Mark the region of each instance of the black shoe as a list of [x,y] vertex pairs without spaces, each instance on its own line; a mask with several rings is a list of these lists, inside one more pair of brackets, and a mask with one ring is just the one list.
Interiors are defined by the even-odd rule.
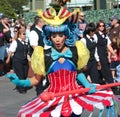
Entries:
[[120,92],[118,88],[117,87],[113,87],[112,90],[115,96],[116,95],[120,95]]
[[113,91],[114,95],[120,95],[120,92],[118,91]]
[[16,87],[12,90],[17,90],[17,87]]
[[4,76],[5,74],[5,72],[1,71],[0,72],[0,76]]
[[17,91],[21,94],[26,94],[27,92],[27,90],[25,88],[21,87],[18,88],[17,86]]
[[28,92],[25,90],[19,90],[17,91],[21,94],[26,94]]
[[29,90],[33,88],[34,87],[30,86],[32,87],[27,87],[24,89]]

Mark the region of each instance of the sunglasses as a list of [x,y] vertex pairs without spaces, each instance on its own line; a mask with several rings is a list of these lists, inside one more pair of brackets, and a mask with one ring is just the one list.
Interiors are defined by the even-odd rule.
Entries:
[[84,17],[86,15],[80,15],[80,17]]
[[99,25],[99,27],[105,27],[105,25]]
[[26,33],[23,33],[23,35],[26,35]]
[[18,31],[13,31],[16,32]]

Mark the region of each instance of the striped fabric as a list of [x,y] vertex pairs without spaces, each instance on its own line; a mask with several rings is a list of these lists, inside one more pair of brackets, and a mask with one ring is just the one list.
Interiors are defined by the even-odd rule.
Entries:
[[58,15],[60,19],[61,18],[68,17],[70,15],[70,11],[68,11],[65,7],[61,7],[61,8]]
[[[33,99],[21,107],[20,111],[19,109],[18,117],[51,117],[49,116],[56,117],[60,117],[61,115],[66,116],[70,116],[72,112],[73,113],[77,115],[79,115],[83,112],[83,108],[89,111],[94,111],[94,108],[101,109],[99,110],[104,109],[104,107],[113,105],[113,94],[111,90],[105,90],[101,91],[97,91],[96,93],[87,95],[81,94],[76,94],[67,96],[55,97],[54,99],[47,102],[43,102],[40,98],[40,96],[37,97]],[[64,70],[59,70],[59,71],[49,74],[48,76],[51,84],[48,89],[49,92],[59,93],[65,91],[66,91],[83,88],[81,87],[83,86],[78,86],[75,79],[76,77],[76,72]]]
[[[76,13],[70,16],[70,11],[68,11],[65,7],[61,7],[60,12],[59,10],[58,17],[61,19],[66,17],[70,17],[68,18],[71,23],[77,23],[77,22],[79,18],[79,12]],[[48,19],[54,19],[56,15],[56,11],[52,8],[48,9],[43,13],[43,15],[44,17]]]
[[43,16],[49,19],[53,19],[55,16],[56,15],[56,11],[52,8],[48,9],[43,13]]
[[69,22],[72,23],[77,23],[79,18],[79,12],[76,12],[78,13],[74,14],[68,18]]
[[[43,14],[43,16],[49,19],[53,19],[56,15],[56,11],[52,8],[50,8],[46,10]],[[68,11],[65,7],[61,7],[60,11],[59,12],[58,16],[61,20],[61,18],[69,17],[70,13],[70,11]]]

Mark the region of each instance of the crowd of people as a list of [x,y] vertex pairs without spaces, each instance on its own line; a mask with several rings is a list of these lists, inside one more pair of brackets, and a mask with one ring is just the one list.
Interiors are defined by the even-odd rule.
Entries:
[[[113,106],[111,90],[97,91],[95,84],[105,84],[117,82],[119,81],[120,66],[120,24],[118,16],[112,16],[110,19],[110,28],[106,27],[106,23],[102,20],[99,20],[96,24],[92,22],[88,23],[86,18],[86,21],[84,12],[75,11],[72,13],[69,12],[63,15],[61,11],[66,9],[62,8],[59,14],[60,19],[56,18],[55,19],[49,18],[46,14],[49,12],[43,13],[39,13],[39,16],[35,16],[34,21],[29,23],[27,27],[24,20],[17,20],[14,24],[10,23],[7,17],[3,16],[0,23],[0,34],[3,36],[0,36],[0,74],[3,75],[7,73],[6,77],[7,77],[16,85],[16,89],[18,92],[23,94],[27,92],[28,89],[34,86],[36,87],[36,94],[38,97],[23,106],[20,110],[18,114],[19,117],[26,114],[26,116],[32,114],[34,110],[43,116],[49,116],[53,117],[60,116],[67,116],[76,117],[80,116],[84,108],[92,111],[94,107],[101,109],[105,105],[108,107],[113,108]],[[49,92],[58,93],[65,91],[80,89],[82,87],[90,87],[91,89],[86,96],[78,94],[56,97],[51,101],[47,103],[40,99],[40,95],[45,89]],[[118,87],[112,87],[111,89],[115,95],[119,95],[120,91]],[[74,22],[70,18],[77,14],[79,19]],[[97,103],[100,101],[96,96],[101,96],[101,104]],[[38,109],[41,108],[41,111],[36,109],[34,105],[39,105]],[[106,102],[102,102],[105,97],[109,104]],[[7,72],[5,68],[9,66],[9,70]],[[48,9],[50,14],[53,9]],[[32,110],[29,108],[33,107]]]

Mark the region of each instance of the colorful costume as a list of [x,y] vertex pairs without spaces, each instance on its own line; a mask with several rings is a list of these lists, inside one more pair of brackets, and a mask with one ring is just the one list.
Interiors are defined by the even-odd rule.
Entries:
[[[47,102],[43,102],[40,98],[40,96],[37,97],[31,101],[30,101],[21,108],[18,114],[18,117],[27,117],[32,116],[32,117],[36,116],[45,117],[50,117],[50,116],[54,117],[67,116],[67,117],[71,115],[73,113],[76,115],[81,115],[82,111],[83,113],[83,108],[89,111],[93,111],[95,107],[101,110],[105,109],[104,108],[104,106],[112,106],[113,104],[112,97],[113,99],[113,94],[111,90],[106,90],[102,91],[97,91],[96,93],[88,95],[84,94],[77,94],[66,96],[59,97],[55,97],[54,99]],[[73,55],[69,58],[68,56],[63,64],[62,64],[58,62],[58,58],[57,60],[53,60],[51,56],[52,54],[51,55],[52,48],[44,52],[41,47],[35,48],[34,54],[32,60],[35,65],[33,68],[36,69],[35,66],[37,67],[41,67],[40,63],[41,64],[44,64],[40,62],[38,55],[41,56],[40,52],[39,54],[37,53],[41,51],[42,50],[45,54],[45,62],[45,66],[47,66],[46,70],[49,71],[48,76],[49,82],[50,80],[50,85],[48,89],[46,90],[49,92],[59,93],[61,92],[73,90],[83,88],[83,86],[78,85],[76,81],[77,71],[76,73],[77,58],[79,58],[81,56],[83,61],[87,58],[88,54],[87,50],[81,42],[77,42],[80,43],[77,45],[80,45],[78,49],[82,50],[81,51],[78,52],[76,48],[77,47],[73,47],[69,49],[71,50],[68,49],[72,54]],[[84,59],[81,55],[78,57],[79,52],[80,52],[80,55],[83,52]],[[85,54],[86,51],[86,56],[84,56]],[[34,61],[38,60],[37,61],[37,62]],[[40,57],[43,58],[44,58],[44,57]]]
[[[48,77],[50,84],[47,90],[46,89],[47,92],[58,93],[79,89],[86,87],[90,87],[94,89],[93,85],[88,82],[85,77],[82,73],[77,73],[87,64],[89,57],[89,51],[81,41],[75,41],[73,37],[73,32],[71,32],[71,27],[65,22],[67,19],[72,17],[79,13],[79,11],[74,11],[71,13],[64,8],[61,8],[61,9],[57,16],[56,17],[56,13],[53,8],[52,10],[51,8],[46,12],[44,13],[40,12],[40,16],[48,23],[52,25],[53,26],[47,25],[45,26],[43,30],[44,34],[44,42],[48,45],[53,46],[52,42],[49,38],[50,34],[53,32],[64,32],[64,34],[68,37],[65,41],[66,47],[67,45],[67,50],[62,53],[56,50],[52,47],[50,49],[46,50],[39,46],[35,48],[34,52],[31,59],[31,64],[34,71],[34,73]],[[84,109],[85,109],[92,112],[97,107],[100,111],[99,117],[101,115],[104,109],[104,105],[106,107],[113,107],[113,95],[112,91],[108,89],[108,90],[97,91],[96,93],[91,92],[79,94],[79,93],[74,94],[65,96],[54,97],[53,100],[48,100],[50,101],[45,102],[41,100],[41,95],[31,100],[21,107],[20,111],[19,109],[18,117],[59,117],[64,116],[68,117],[72,116],[76,117],[81,115]],[[25,81],[20,81],[16,83],[19,85],[26,86],[30,85],[29,79]],[[65,59],[63,63],[60,63],[59,60],[61,57]],[[76,78],[80,81],[82,85],[78,85],[77,82]],[[74,23],[75,20],[70,20]],[[16,78],[13,82],[14,84],[15,82]],[[66,24],[62,25],[61,24],[65,23]],[[89,94],[89,93],[93,93],[94,94]],[[59,20],[57,19],[60,18]]]

